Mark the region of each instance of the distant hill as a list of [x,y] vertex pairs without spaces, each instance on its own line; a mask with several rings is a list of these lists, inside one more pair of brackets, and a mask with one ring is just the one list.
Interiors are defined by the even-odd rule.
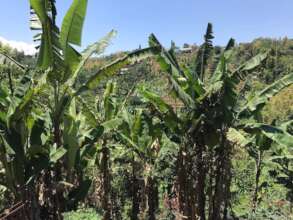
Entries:
[[33,64],[35,60],[35,56],[31,55],[24,55],[26,54],[22,51],[16,50],[18,49],[13,48],[7,44],[3,43],[0,39],[0,52],[5,54],[11,57],[21,63],[27,65],[33,65]]
[[[247,43],[240,43],[236,45],[233,57],[232,58],[232,63],[236,66],[260,52],[267,51],[271,51],[271,55],[264,65],[267,67],[258,73],[252,74],[245,79],[250,87],[253,87],[254,90],[259,90],[269,84],[280,78],[285,74],[293,71],[293,40],[286,38],[281,39],[259,38],[251,42]],[[168,82],[165,76],[161,71],[158,65],[154,59],[149,59],[138,64],[125,68],[116,76],[111,79],[117,81],[119,86],[119,91],[122,96],[127,94],[134,86],[142,83],[150,87],[161,94],[169,100],[169,93]],[[272,113],[278,115],[279,118],[283,118],[289,115],[293,115],[293,85],[285,90],[271,101],[277,105],[270,105],[266,109],[269,115]],[[119,52],[105,56],[92,58],[86,65],[85,69],[79,78],[79,82],[82,83],[101,66],[106,63],[108,63],[124,55],[127,52]],[[176,51],[180,64],[189,68],[193,68],[198,50],[199,46],[186,44],[181,47],[176,47]],[[33,65],[35,61],[35,57],[26,55],[0,42],[0,52],[7,54],[19,62],[28,65]],[[224,48],[220,46],[214,46],[214,53],[216,56]],[[102,84],[96,91],[96,93],[101,93],[103,89],[104,85]],[[210,60],[209,67],[212,68],[216,60]],[[0,79],[5,77],[0,72]]]

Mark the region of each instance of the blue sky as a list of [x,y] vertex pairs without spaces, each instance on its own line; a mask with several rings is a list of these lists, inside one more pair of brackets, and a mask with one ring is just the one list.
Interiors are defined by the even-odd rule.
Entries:
[[[200,43],[208,21],[214,24],[215,40],[215,44],[224,45],[230,37],[234,37],[237,42],[246,42],[258,37],[273,37],[275,38],[287,36],[293,39],[293,0],[178,0],[88,0],[88,11],[83,34],[83,46],[95,41],[100,38],[113,28],[118,31],[118,35],[107,52],[137,48],[139,45],[146,46],[148,35],[153,32],[167,47],[172,39],[179,45],[185,43]],[[10,40],[27,42],[31,43],[33,34],[29,29],[29,0],[2,0],[0,11],[0,36]],[[58,12],[58,19],[59,25],[64,14],[71,4],[72,0],[57,0]]]

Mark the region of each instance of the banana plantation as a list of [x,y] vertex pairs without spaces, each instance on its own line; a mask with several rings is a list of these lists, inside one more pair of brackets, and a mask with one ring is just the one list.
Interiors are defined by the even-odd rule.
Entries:
[[87,9],[87,0],[73,0],[59,28],[56,21],[57,11],[55,0],[30,0],[30,27],[35,35],[34,40],[37,44],[37,54],[28,60],[0,48],[0,219],[58,220],[63,219],[123,220],[200,220],[273,219],[280,220],[293,219],[293,51],[293,41],[286,39],[280,40],[258,39],[255,44],[237,44],[234,39],[227,39],[226,46],[215,46],[213,42],[214,36],[212,23],[208,24],[200,46],[191,48],[191,52],[181,52],[173,41],[170,47],[164,47],[153,33],[148,36],[148,47],[101,57],[117,31],[111,31],[95,43],[81,49],[82,31]]

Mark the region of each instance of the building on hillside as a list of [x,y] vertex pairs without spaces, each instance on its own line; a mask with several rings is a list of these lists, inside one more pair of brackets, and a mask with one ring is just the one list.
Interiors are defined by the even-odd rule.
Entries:
[[194,50],[193,49],[192,47],[184,47],[180,49],[180,52],[183,53],[190,53]]

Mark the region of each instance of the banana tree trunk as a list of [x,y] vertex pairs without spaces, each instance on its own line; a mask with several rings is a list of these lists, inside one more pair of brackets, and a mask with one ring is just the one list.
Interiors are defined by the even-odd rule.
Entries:
[[263,152],[259,151],[256,159],[256,171],[255,182],[255,186],[253,195],[252,204],[252,212],[255,212],[258,204],[258,199],[259,185],[259,181],[261,174],[262,155],[262,153]]
[[64,201],[60,199],[60,190],[57,189],[56,180],[56,175],[55,170],[51,170],[49,169],[44,171],[43,172],[39,180],[38,192],[39,198],[39,203],[41,207],[40,209],[40,213],[41,219],[56,220],[54,219],[59,220],[63,219],[62,214],[63,210],[61,208],[61,203],[64,203]]
[[187,185],[188,185],[187,181],[188,181],[186,169],[186,155],[185,146],[181,147],[178,155],[177,164],[177,180],[176,182],[178,190],[178,194],[179,210],[181,214],[182,215],[187,217],[188,215],[188,211],[187,192]]
[[156,220],[156,212],[158,208],[158,202],[159,198],[158,197],[158,184],[155,178],[153,177],[148,177],[147,181],[147,185],[148,203],[148,220]]
[[104,143],[103,146],[102,151],[101,166],[103,185],[103,192],[102,203],[102,207],[104,211],[103,218],[105,220],[110,220],[111,218],[111,200],[110,202],[111,186],[110,177],[109,164],[110,153],[108,147],[106,147],[106,143]]
[[[64,171],[64,162],[61,160],[56,163],[56,167],[52,170],[48,170],[45,175],[48,175],[48,185],[54,185],[50,187],[55,188],[55,190],[51,190],[50,199],[51,201],[49,202],[51,206],[53,206],[54,213],[53,214],[54,218],[59,220],[63,219],[62,214],[65,210],[66,209],[65,204],[65,199],[63,195],[63,191],[58,188],[57,185],[59,181],[62,181],[62,171]],[[62,146],[61,135],[60,122],[57,118],[57,120],[54,120],[54,143],[56,144],[57,148]],[[55,191],[57,192],[52,192]]]
[[225,219],[227,215],[227,209],[229,202],[230,194],[231,172],[231,162],[230,158],[231,154],[231,147],[228,143],[223,134],[222,137],[221,144],[216,152],[215,172],[214,181],[215,182],[214,191],[211,198],[209,210],[209,220],[220,219]]
[[38,196],[35,189],[34,190],[35,186],[31,187],[26,187],[24,190],[24,196],[26,199],[26,207],[28,215],[31,220],[41,220],[40,213],[40,208],[38,198]]
[[[205,198],[205,177],[204,166],[202,166],[202,160],[201,158],[202,152],[198,150],[196,143],[192,137],[188,137],[187,140],[193,140],[192,142],[188,141],[184,144],[180,150],[178,157],[177,164],[177,184],[179,195],[179,208],[181,215],[181,219],[196,220],[200,217],[204,216]],[[196,169],[194,169],[194,164],[196,165]],[[194,151],[196,152],[194,156]]]
[[141,187],[140,192],[141,197],[140,200],[140,214],[141,218],[144,218],[145,219],[147,215],[148,201],[148,196],[147,189],[148,183],[147,185],[148,178],[145,178],[144,177],[143,182],[140,187]]
[[206,198],[205,189],[206,171],[204,163],[205,163],[204,158],[205,147],[202,138],[200,137],[197,142],[197,143],[195,147],[195,163],[196,167],[195,180],[195,191],[196,195],[195,202],[196,205],[195,210],[196,219],[205,220],[205,206]]
[[137,167],[135,159],[133,157],[132,162],[132,197],[132,207],[131,220],[139,220],[138,216],[140,212],[139,208],[140,208],[139,188],[139,181],[137,177]]

